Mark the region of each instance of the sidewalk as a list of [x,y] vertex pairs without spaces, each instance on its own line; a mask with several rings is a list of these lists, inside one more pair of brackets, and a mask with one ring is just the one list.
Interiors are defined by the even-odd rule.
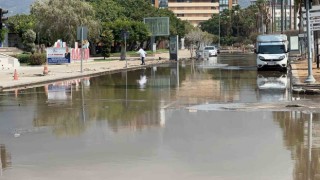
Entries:
[[[48,75],[43,75],[44,65],[40,66],[22,66],[16,69],[18,76],[18,80],[14,80],[14,69],[8,69],[0,70],[0,90],[9,90],[19,88],[25,88],[50,83],[52,82],[78,78],[91,76],[95,76],[122,71],[126,69],[130,70],[141,69],[153,65],[174,62],[169,60],[169,53],[161,53],[155,55],[151,57],[146,56],[146,65],[141,65],[141,60],[137,57],[128,57],[127,61],[125,60],[99,61],[93,61],[94,58],[92,58],[88,61],[83,61],[82,69],[83,71],[81,73],[81,63],[79,62],[67,64],[57,65],[48,65]],[[179,50],[179,58],[190,58],[190,53],[186,50]],[[158,58],[161,57],[161,60]],[[94,59],[98,59],[97,57]]]
[[305,80],[307,79],[308,75],[308,62],[305,58],[300,60],[295,60],[290,63],[291,67],[292,79],[292,85],[293,91],[294,93],[311,94],[320,94],[320,68],[317,68],[317,64],[314,62],[312,62],[312,75],[316,81],[317,82],[311,83],[306,83]]

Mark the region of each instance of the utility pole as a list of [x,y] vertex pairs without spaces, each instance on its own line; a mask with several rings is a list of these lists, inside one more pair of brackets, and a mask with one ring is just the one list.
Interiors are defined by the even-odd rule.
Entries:
[[221,20],[220,15],[221,17],[220,12],[220,5],[219,7],[219,35],[218,48],[220,48],[220,44],[221,34],[221,27],[220,29],[221,25],[221,21],[220,23]]
[[285,0],[281,0],[281,20],[280,18],[281,22],[281,34],[283,34],[283,1]]
[[310,10],[311,0],[305,0],[306,13],[307,29],[308,52],[308,76],[305,81],[307,83],[314,83],[315,81],[315,80],[312,74],[312,59],[313,59],[312,55],[312,51],[311,46],[312,48],[311,41],[312,43],[311,38],[310,21]]
[[284,13],[285,19],[284,26],[284,30],[287,30],[287,3],[288,5],[287,0],[283,0],[285,1],[284,4],[285,2],[284,9]]
[[[288,0],[290,1],[289,4],[289,9],[290,7],[289,13],[290,13],[289,17],[290,19],[289,20],[290,28],[289,28],[291,31],[292,27],[292,0]],[[294,26],[295,26],[295,25],[294,24]]]

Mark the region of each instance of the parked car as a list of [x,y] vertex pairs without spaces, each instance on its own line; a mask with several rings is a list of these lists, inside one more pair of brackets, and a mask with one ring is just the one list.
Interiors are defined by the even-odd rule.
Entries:
[[215,46],[206,46],[204,49],[204,56],[207,57],[217,56],[218,54],[218,48]]

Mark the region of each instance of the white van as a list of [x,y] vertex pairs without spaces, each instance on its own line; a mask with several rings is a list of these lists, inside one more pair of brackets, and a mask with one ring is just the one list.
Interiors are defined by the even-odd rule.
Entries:
[[266,35],[258,35],[256,44],[255,48],[255,52],[257,55],[256,59],[257,65],[257,69],[260,70],[267,68],[276,68],[285,71],[287,70],[289,54],[289,43],[287,39],[287,36],[283,34],[268,34]]

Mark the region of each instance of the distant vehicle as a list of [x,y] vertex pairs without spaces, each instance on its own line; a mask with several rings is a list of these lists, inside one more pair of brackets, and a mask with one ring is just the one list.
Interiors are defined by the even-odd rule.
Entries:
[[257,65],[257,69],[260,70],[267,68],[276,68],[285,71],[287,70],[288,62],[289,51],[290,51],[289,47],[289,43],[287,39],[287,36],[283,34],[269,34],[267,35],[259,35],[257,38],[256,46],[255,47],[255,52],[257,55],[256,59]]
[[218,54],[218,48],[215,46],[207,46],[205,47],[203,53],[204,51],[204,56],[207,57],[211,57],[219,55]]
[[220,48],[218,44],[211,44],[211,46],[215,46],[217,49],[218,55],[220,52]]

